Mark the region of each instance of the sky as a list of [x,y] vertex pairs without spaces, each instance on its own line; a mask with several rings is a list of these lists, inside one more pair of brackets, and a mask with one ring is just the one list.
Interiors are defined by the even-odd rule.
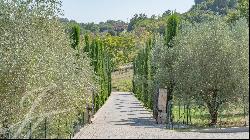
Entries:
[[104,22],[110,19],[115,20],[121,20],[127,22],[133,17],[133,15],[137,13],[137,14],[144,13],[150,18],[153,14],[157,16],[162,14],[163,13],[168,10],[175,10],[180,13],[183,13],[188,11],[194,4],[194,0],[62,0],[62,8],[64,15],[63,17],[65,17],[71,20],[71,19],[82,23],[93,22],[95,23]]

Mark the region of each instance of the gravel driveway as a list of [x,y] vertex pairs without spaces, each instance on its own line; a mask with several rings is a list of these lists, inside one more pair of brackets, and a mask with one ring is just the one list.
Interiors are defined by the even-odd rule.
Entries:
[[221,138],[226,139],[249,139],[249,132],[225,133],[216,133],[194,132],[177,132],[173,130],[169,130],[165,129],[163,125],[157,125],[152,117],[151,113],[147,111],[133,95],[133,94],[125,92],[113,92],[107,101],[104,105],[95,115],[93,119],[93,123],[86,126],[79,131],[74,137],[74,139],[96,139],[100,138],[107,139],[159,139],[213,139]]

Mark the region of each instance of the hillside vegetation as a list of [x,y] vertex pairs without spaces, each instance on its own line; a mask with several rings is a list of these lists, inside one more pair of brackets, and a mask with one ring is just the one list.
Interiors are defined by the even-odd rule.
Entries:
[[137,13],[127,22],[110,20],[98,23],[78,23],[73,20],[59,18],[62,14],[60,1],[52,0],[0,0],[0,6],[0,119],[0,138],[71,138],[77,130],[89,121],[89,117],[95,113],[106,102],[112,91],[132,91],[139,100],[148,108],[153,110],[155,116],[159,88],[166,88],[168,92],[167,114],[168,124],[180,123],[181,119],[186,118],[183,122],[188,124],[192,112],[204,114],[204,116],[195,115],[196,121],[206,117],[205,125],[213,126],[218,124],[219,118],[224,119],[223,123],[233,122],[237,125],[246,125],[246,119],[249,115],[249,0],[195,0],[195,4],[186,14],[168,10],[161,15],[149,17],[142,13]]

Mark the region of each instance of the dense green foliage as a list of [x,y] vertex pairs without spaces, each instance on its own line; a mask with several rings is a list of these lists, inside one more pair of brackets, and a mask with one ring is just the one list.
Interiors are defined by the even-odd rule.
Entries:
[[218,109],[223,105],[240,102],[243,96],[248,96],[249,88],[248,84],[249,64],[249,39],[248,41],[249,34],[247,24],[245,20],[241,20],[231,27],[218,19],[212,22],[207,22],[189,27],[182,32],[176,40],[176,49],[178,56],[174,68],[175,72],[176,92],[176,98],[189,99],[189,100],[194,99],[200,104],[204,105],[208,108],[211,115],[211,123],[216,125],[217,119]]
[[170,16],[167,21],[167,25],[165,33],[166,45],[168,47],[173,47],[171,42],[176,35],[177,33],[178,21],[179,23],[178,18],[179,17],[175,14],[174,14]]
[[89,38],[86,34],[85,39],[85,49],[84,49],[88,54],[88,55],[91,59],[91,64],[94,68],[94,71],[95,73],[98,77],[98,83],[100,87],[98,89],[98,94],[95,94],[94,97],[94,101],[95,111],[96,111],[104,104],[108,97],[111,93],[111,79],[112,65],[111,58],[108,54],[106,50],[106,46],[104,46],[104,42],[97,38],[94,38],[90,44],[89,39]]
[[[208,1],[202,0],[197,0],[191,10],[178,16],[181,17],[181,21],[174,15],[167,14],[166,26],[165,36],[153,39],[154,45],[151,46],[153,55],[147,53],[146,49],[140,52],[136,58],[134,64],[134,75],[133,88],[134,92],[143,103],[148,107],[148,100],[152,100],[153,104],[157,103],[153,99],[144,99],[149,95],[154,98],[157,97],[157,88],[167,88],[168,92],[168,100],[172,98],[172,93],[175,101],[184,101],[187,105],[194,102],[199,106],[205,106],[210,114],[211,124],[216,124],[219,110],[228,110],[229,104],[238,106],[246,106],[246,100],[240,105],[235,102],[242,102],[244,97],[248,96],[248,71],[249,60],[247,56],[248,54],[249,37],[247,23],[240,18],[246,18],[248,24],[248,8],[249,2],[244,0],[212,0]],[[143,25],[138,23],[148,22],[145,25],[152,23],[149,19],[140,19],[136,25]],[[155,89],[149,89],[147,84],[151,79]],[[148,79],[148,71],[153,69],[156,72]],[[155,34],[156,32],[151,32]]]
[[73,49],[78,49],[80,41],[80,27],[78,25],[74,25],[72,28],[72,34],[71,32],[72,36],[71,34],[72,45],[71,43]]
[[147,16],[144,14],[138,14],[140,15],[136,14],[135,14],[133,18],[131,19],[129,24],[128,25],[128,31],[132,31],[135,27],[134,27],[137,22],[143,20],[147,19]]
[[133,36],[126,35],[117,36],[113,36],[109,35],[102,37],[103,42],[105,46],[107,52],[112,58],[112,62],[114,69],[120,68],[118,67],[121,66],[125,65],[129,63],[132,63],[133,59],[137,52],[137,50],[135,47],[136,45]]
[[[79,24],[81,31],[82,34],[92,33],[95,34],[103,34],[108,33],[113,36],[119,36],[120,34],[121,33],[127,30],[128,24],[123,21],[119,20],[118,21],[112,20],[108,20],[105,22],[101,22],[97,24],[93,23],[79,23]],[[78,24],[76,21],[72,20],[69,21],[67,18],[61,18],[60,21],[67,24],[73,25]]]
[[237,4],[237,0],[195,0],[195,5],[193,6],[191,10],[196,10],[211,11],[218,14],[222,15],[226,15],[228,11],[229,10],[235,8],[236,8]]
[[[164,72],[167,68],[168,76],[166,80],[167,84],[166,85],[168,93],[167,94],[167,106],[173,98],[173,92],[175,84],[175,81],[173,76],[173,71],[174,71],[173,67],[174,59],[173,61],[174,56],[175,55],[171,54],[171,50],[173,46],[173,44],[172,42],[174,38],[177,34],[178,24],[179,24],[178,17],[175,13],[168,18],[167,23],[167,28],[165,34],[166,45],[165,50],[167,50],[167,54],[166,52],[167,57],[165,56],[163,61],[165,61],[165,65],[160,65],[159,68],[161,70],[165,69],[164,70]],[[172,108],[168,108],[168,106],[166,110],[167,114],[169,112],[170,116],[172,114],[171,109],[172,111]],[[168,56],[171,56],[170,59]],[[167,120],[169,120],[168,118]]]
[[[205,107],[210,115],[211,124],[216,124],[219,110],[227,111],[230,105],[239,107],[248,106],[249,101],[245,100],[249,95],[249,46],[249,24],[249,0],[195,0],[195,4],[188,12],[181,14],[176,13],[172,14],[169,10],[159,16],[148,17],[144,14],[135,14],[129,23],[111,20],[98,23],[79,23],[65,19],[59,19],[61,2],[54,0],[0,0],[0,109],[0,132],[11,131],[10,138],[28,138],[28,125],[32,124],[32,138],[44,138],[43,130],[47,128],[47,138],[67,138],[72,132],[76,124],[82,123],[84,108],[92,103],[97,111],[105,102],[111,93],[111,73],[125,65],[133,64],[134,73],[132,82],[126,79],[122,82],[126,85],[125,89],[130,90],[131,82],[133,86],[133,92],[140,101],[147,107],[154,110],[156,105],[157,92],[159,88],[168,88],[168,100],[173,99],[174,102],[182,102],[189,105],[192,101],[195,105]],[[0,134],[0,138],[6,137]]]
[[85,107],[91,100],[92,89],[96,86],[93,69],[90,65],[90,60],[87,58],[85,53],[80,53],[76,58],[77,51],[71,48],[71,42],[68,35],[66,34],[64,25],[59,22],[57,17],[60,12],[58,10],[60,3],[53,0],[38,1],[22,0],[9,1],[7,0],[1,0],[0,3],[0,76],[0,106],[1,110],[0,115],[0,124],[1,132],[11,131],[10,138],[19,138],[29,137],[27,126],[32,123],[32,138],[44,138],[45,119],[47,123],[47,137],[52,138],[60,137],[65,138],[72,134],[73,124],[78,123],[79,115],[83,113]]
[[[178,27],[182,27],[173,41],[173,47],[166,48],[163,37],[156,37],[153,46],[151,46],[153,55],[147,53],[146,49],[139,53],[135,61],[134,68],[134,81],[133,85],[134,92],[138,97],[147,107],[149,99],[154,104],[154,99],[144,98],[149,96],[154,97],[158,93],[153,90],[149,89],[147,83],[151,80],[156,80],[152,82],[155,88],[167,88],[169,94],[173,93],[173,102],[181,101],[187,104],[194,104],[206,107],[210,115],[211,125],[217,124],[218,111],[228,110],[228,107],[233,105],[240,106],[247,106],[247,101],[242,99],[249,96],[248,76],[249,72],[249,46],[249,38],[248,26],[246,20],[239,20],[233,25],[229,25],[222,19],[218,19],[193,25],[187,24],[183,24]],[[156,70],[153,75],[153,76],[149,74],[152,69]],[[173,81],[175,85],[171,85]],[[242,105],[238,103],[242,101]],[[172,86],[170,90],[169,86]]]
[[138,55],[135,59],[133,63],[134,70],[133,85],[133,92],[139,100],[141,100],[144,104],[144,106],[149,107],[147,108],[153,109],[153,92],[155,84],[154,86],[153,82],[153,72],[151,62],[152,54],[151,50],[153,45],[152,40],[150,40],[146,43],[146,47],[138,53]]

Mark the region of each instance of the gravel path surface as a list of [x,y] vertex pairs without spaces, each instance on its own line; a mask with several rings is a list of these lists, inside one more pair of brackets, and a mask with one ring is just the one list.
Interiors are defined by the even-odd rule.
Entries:
[[131,138],[140,139],[192,139],[215,139],[219,138],[228,139],[249,139],[249,129],[248,132],[226,133],[218,133],[196,132],[178,132],[171,130],[164,129],[164,126],[155,124],[155,120],[152,117],[151,113],[144,109],[140,103],[131,93],[121,92],[113,92],[107,101],[104,105],[95,115],[93,119],[93,123],[86,126],[79,131],[74,137],[74,139],[96,139],[100,138],[107,139],[133,139]]

